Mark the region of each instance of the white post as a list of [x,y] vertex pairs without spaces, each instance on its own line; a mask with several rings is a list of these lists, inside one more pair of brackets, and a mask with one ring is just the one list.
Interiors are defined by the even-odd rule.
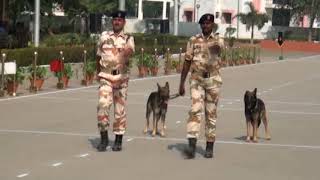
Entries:
[[143,8],[142,4],[142,0],[139,0],[138,5],[138,20],[143,20],[143,11],[142,6]]
[[125,0],[119,0],[119,10],[125,11]]
[[162,17],[162,20],[165,20],[166,18],[167,2],[168,1],[164,0],[163,3]]
[[178,34],[178,18],[179,20],[178,13],[178,0],[175,0],[174,3],[174,35],[177,36]]
[[35,0],[35,38],[34,43],[35,41],[35,47],[38,47],[39,45],[39,39],[40,27],[39,29],[40,25],[40,0]]

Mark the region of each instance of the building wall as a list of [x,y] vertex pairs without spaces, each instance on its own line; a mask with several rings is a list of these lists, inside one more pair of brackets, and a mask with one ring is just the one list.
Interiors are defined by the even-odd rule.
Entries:
[[[262,13],[266,13],[269,15],[270,19],[260,31],[255,26],[254,33],[255,31],[254,38],[258,39],[269,38],[273,38],[277,31],[281,29],[280,27],[274,28],[272,26],[272,20],[274,4],[272,4],[273,0],[180,0],[179,7],[179,25],[178,34],[181,35],[190,36],[200,31],[198,21],[201,16],[206,13],[210,13],[214,14],[216,18],[214,22],[218,24],[217,32],[219,32],[221,37],[225,35],[226,28],[230,26],[235,28],[239,27],[237,32],[232,36],[242,38],[251,38],[251,31],[246,29],[246,26],[240,22],[239,23],[237,18],[232,18],[231,20],[230,24],[226,22],[226,18],[222,15],[225,13],[230,13],[232,17],[233,17],[240,12],[247,13],[249,10],[248,6],[244,3],[249,2],[253,2],[257,10]],[[146,26],[148,26],[146,21],[139,21],[135,19],[131,19],[127,21],[126,31],[131,32],[146,32]],[[294,23],[292,18],[289,26],[296,27],[309,27],[309,22],[308,17],[303,17],[301,23]],[[173,10],[174,12],[173,4],[171,4],[170,12],[170,33],[173,33]],[[191,22],[186,23],[187,19],[186,18],[185,11],[191,11]],[[320,27],[320,22],[315,22],[314,27]],[[197,8],[197,4],[200,4],[199,8],[194,9],[194,4]],[[239,8],[237,7],[239,2]]]

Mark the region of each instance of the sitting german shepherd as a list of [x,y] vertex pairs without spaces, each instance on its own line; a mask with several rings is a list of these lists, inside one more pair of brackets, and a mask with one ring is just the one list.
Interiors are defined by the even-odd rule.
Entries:
[[150,132],[149,125],[149,118],[152,111],[153,113],[153,123],[152,136],[155,136],[158,132],[158,123],[161,117],[162,126],[160,134],[160,136],[164,137],[165,135],[165,131],[164,133],[165,127],[165,121],[168,103],[168,101],[170,97],[169,83],[167,81],[164,87],[161,87],[157,82],[158,90],[159,91],[152,92],[149,96],[146,107],[146,125],[144,131],[145,135],[149,130]]
[[258,142],[257,138],[258,136],[258,129],[260,125],[262,120],[265,127],[265,131],[266,139],[270,141],[271,138],[268,126],[268,122],[266,114],[266,110],[264,102],[260,99],[256,97],[257,89],[256,87],[253,92],[247,91],[246,91],[244,96],[245,112],[247,131],[246,141],[250,143],[250,130],[252,126],[253,130],[253,142]]

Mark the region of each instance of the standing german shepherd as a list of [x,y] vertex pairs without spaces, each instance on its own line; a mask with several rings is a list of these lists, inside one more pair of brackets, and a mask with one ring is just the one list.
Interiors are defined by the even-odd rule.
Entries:
[[160,134],[161,137],[165,136],[165,131],[164,133],[165,125],[165,121],[168,103],[168,101],[170,97],[169,83],[167,81],[164,87],[161,87],[157,82],[158,90],[159,91],[152,92],[149,97],[147,102],[146,109],[146,125],[144,131],[145,135],[150,129],[149,128],[149,118],[152,111],[153,113],[153,123],[152,136],[156,135],[158,131],[158,123],[161,117],[162,126]]
[[270,141],[271,138],[268,126],[268,122],[266,114],[266,110],[264,102],[260,99],[256,97],[257,89],[256,87],[253,92],[247,91],[246,91],[244,96],[245,110],[246,123],[247,127],[247,132],[246,141],[250,143],[250,130],[252,126],[253,128],[253,142],[258,142],[257,138],[258,136],[258,129],[260,125],[262,120],[265,127],[265,131],[266,139]]

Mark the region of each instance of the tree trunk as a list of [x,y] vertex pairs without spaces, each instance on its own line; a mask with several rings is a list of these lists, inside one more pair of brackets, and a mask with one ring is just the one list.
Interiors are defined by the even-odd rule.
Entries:
[[312,42],[313,29],[312,29],[315,18],[316,17],[314,12],[315,6],[314,8],[315,4],[315,0],[312,0],[311,8],[310,19],[309,25],[308,36],[308,41],[311,42]]
[[80,33],[83,35],[86,31],[86,20],[84,16],[81,16],[81,22]]
[[254,25],[252,25],[251,28],[251,39],[250,43],[253,44],[254,32]]
[[315,20],[315,18],[313,15],[310,19],[310,21],[308,31],[308,41],[311,42],[312,42],[313,30],[313,24]]

